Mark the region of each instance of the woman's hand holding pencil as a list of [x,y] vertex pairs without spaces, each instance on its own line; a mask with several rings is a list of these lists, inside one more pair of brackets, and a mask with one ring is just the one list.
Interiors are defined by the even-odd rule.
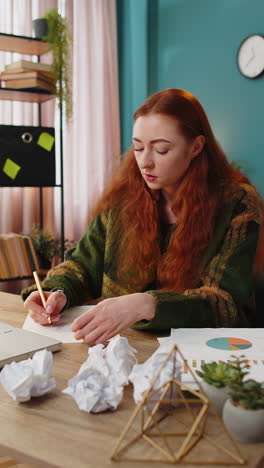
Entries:
[[38,280],[38,276],[33,273],[33,274],[38,288],[38,290],[31,293],[26,300],[23,306],[28,310],[31,317],[34,321],[42,325],[51,325],[59,320],[60,316],[60,313],[66,305],[67,299],[64,293],[60,290],[52,292],[48,291],[43,291]]

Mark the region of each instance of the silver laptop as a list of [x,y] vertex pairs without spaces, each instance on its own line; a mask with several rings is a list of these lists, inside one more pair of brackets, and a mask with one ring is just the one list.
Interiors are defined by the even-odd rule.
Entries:
[[13,360],[17,362],[33,356],[35,352],[44,349],[50,350],[52,352],[60,350],[62,346],[62,342],[58,340],[22,329],[13,327],[0,321],[0,369],[6,364],[10,364]]

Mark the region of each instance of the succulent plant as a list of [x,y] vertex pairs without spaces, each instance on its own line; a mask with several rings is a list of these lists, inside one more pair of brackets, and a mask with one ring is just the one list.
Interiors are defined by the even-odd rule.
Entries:
[[248,368],[248,364],[247,359],[243,359],[244,356],[239,357],[233,356],[234,360],[229,363],[229,367],[232,368],[235,373],[233,378],[229,385],[230,389],[229,393],[232,401],[236,406],[240,406],[246,409],[264,409],[264,382],[258,382],[253,379],[249,379],[245,380],[246,375],[249,373]]
[[201,365],[201,371],[197,370],[196,372],[198,376],[200,376],[203,380],[209,384],[219,388],[220,387],[224,387],[228,386],[231,380],[235,378],[237,371],[231,367],[228,363],[224,362],[216,363],[218,362],[213,362],[209,363],[205,363]]

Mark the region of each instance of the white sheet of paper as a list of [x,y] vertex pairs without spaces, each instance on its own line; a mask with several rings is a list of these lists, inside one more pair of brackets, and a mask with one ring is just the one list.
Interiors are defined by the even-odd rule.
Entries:
[[68,343],[81,342],[81,340],[77,340],[74,338],[74,334],[71,329],[71,325],[74,319],[80,315],[88,310],[92,309],[94,306],[87,306],[82,306],[72,307],[64,311],[59,321],[55,323],[51,326],[43,326],[35,322],[28,314],[22,328],[33,332],[54,338],[58,339],[64,343]]
[[[247,378],[253,378],[259,381],[264,381],[264,329],[258,328],[202,328],[200,329],[182,328],[180,329],[172,329],[170,339],[178,346],[189,366],[194,372],[200,368],[202,362],[218,361],[227,361],[232,359],[231,355],[239,356],[244,355],[248,360],[250,367],[250,372]],[[243,348],[243,340],[240,349],[232,349],[232,341],[236,344],[232,338],[249,341],[250,343],[249,347]],[[187,369],[183,373],[183,382],[189,384],[193,380]],[[222,344],[222,349],[215,347],[213,342],[207,344],[208,340],[219,339]],[[169,338],[159,338],[158,340],[161,345]]]

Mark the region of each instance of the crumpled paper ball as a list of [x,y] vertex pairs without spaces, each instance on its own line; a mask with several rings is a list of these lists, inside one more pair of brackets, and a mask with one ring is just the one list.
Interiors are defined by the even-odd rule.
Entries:
[[72,396],[75,400],[79,408],[84,411],[96,413],[108,410],[114,411],[117,408],[121,401],[123,396],[123,386],[118,385],[114,377],[109,372],[107,376],[94,367],[86,367],[79,375],[79,373],[68,382],[68,387],[62,392]]
[[19,362],[13,362],[10,364],[5,365],[0,374],[0,382],[11,397],[18,402],[24,402],[29,400],[33,397],[41,396],[55,388],[56,384],[55,378],[51,376],[53,364],[53,354],[45,349],[35,353],[33,357]]
[[[159,389],[165,384],[175,378],[180,381],[182,366],[181,362],[177,361],[174,364],[174,358],[173,354],[162,369],[161,367],[171,350],[172,346],[171,344],[167,344],[159,347],[152,355],[149,359],[142,364],[135,364],[129,376],[129,381],[133,383],[134,389],[134,401],[137,403],[141,401],[145,393],[150,387],[151,384],[155,377],[161,369],[159,375],[154,384],[152,390]],[[158,400],[162,393],[162,389],[156,392],[149,400]],[[177,398],[177,393],[175,390],[171,396],[169,390],[164,398]],[[149,409],[154,406],[154,401],[153,404],[149,403],[148,406]]]
[[129,345],[128,340],[124,337],[118,335],[110,340],[107,347],[101,344],[89,348],[87,360],[82,364],[76,376],[69,380],[68,387],[62,392],[72,396],[81,410],[94,413],[102,412],[108,410],[114,411],[120,403],[123,397],[124,385],[128,385],[128,377],[132,368],[136,361],[135,354],[136,351]]
[[116,379],[120,385],[127,385],[129,382],[129,375],[133,367],[136,363],[136,350],[129,345],[127,338],[117,335],[109,341],[109,343],[106,349],[106,358],[109,365],[112,373],[115,374]]

